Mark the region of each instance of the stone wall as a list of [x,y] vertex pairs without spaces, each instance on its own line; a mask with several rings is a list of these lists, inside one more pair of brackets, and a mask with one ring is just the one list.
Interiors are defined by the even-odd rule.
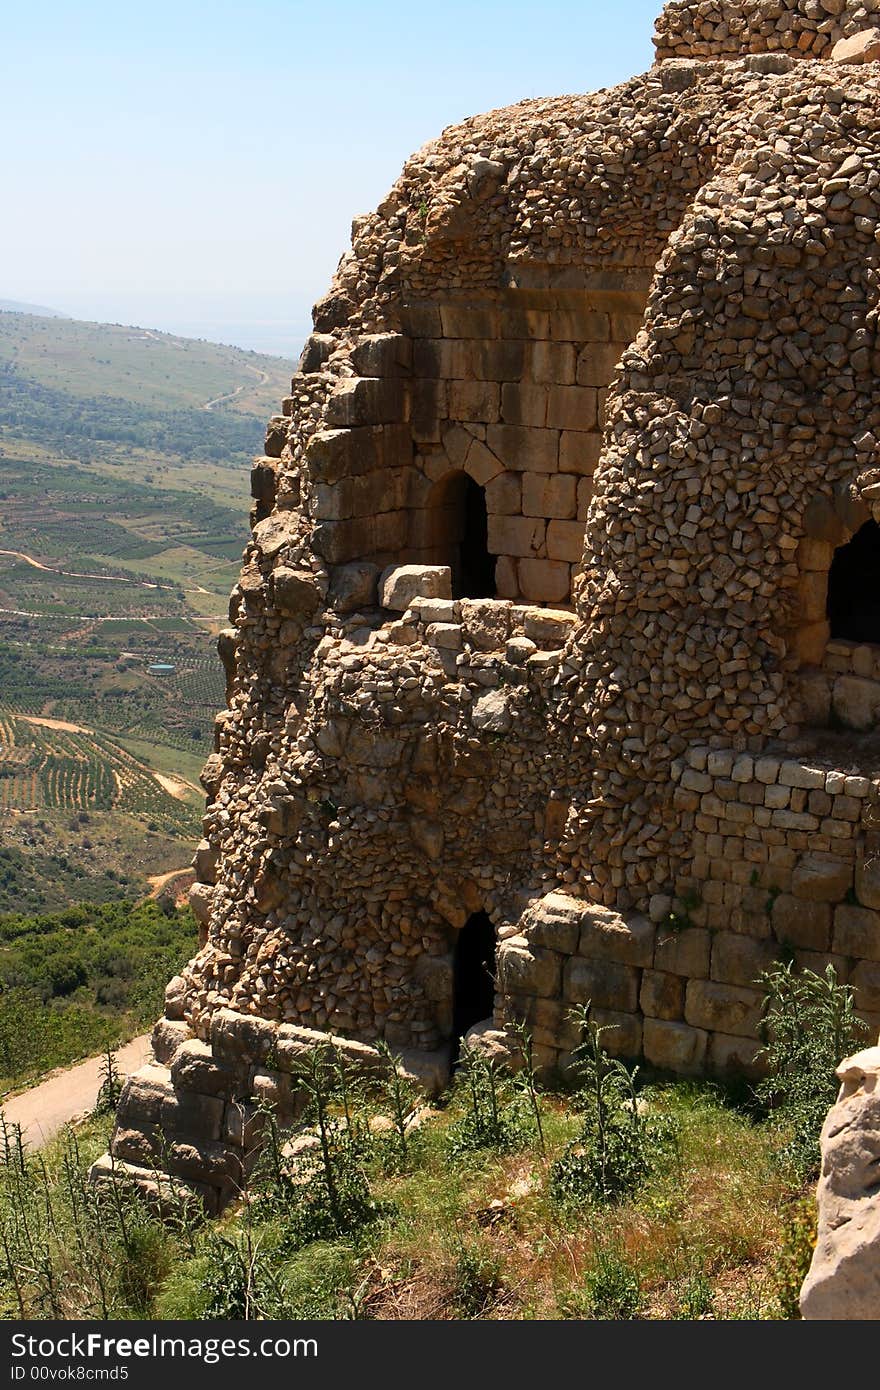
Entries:
[[877,0],[670,0],[658,20],[654,39],[658,61],[674,58],[735,58],[746,54],[779,53],[797,59],[826,59],[840,41],[854,38],[877,24],[880,12]]

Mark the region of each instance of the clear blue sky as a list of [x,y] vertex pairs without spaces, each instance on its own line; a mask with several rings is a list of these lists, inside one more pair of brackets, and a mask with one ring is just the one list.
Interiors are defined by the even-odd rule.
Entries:
[[41,0],[6,6],[0,33],[0,118],[5,135],[0,161],[4,214],[0,224],[0,297],[46,304],[80,317],[143,324],[296,352],[308,327],[308,308],[323,292],[348,241],[351,217],[373,208],[394,181],[407,154],[464,116],[534,96],[594,90],[643,71],[652,63],[651,32],[663,0],[542,0],[450,0],[446,3],[273,0],[175,0],[81,0]]

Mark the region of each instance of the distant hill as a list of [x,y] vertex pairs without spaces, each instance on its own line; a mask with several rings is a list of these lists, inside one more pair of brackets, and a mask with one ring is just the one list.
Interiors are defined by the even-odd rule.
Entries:
[[0,298],[0,311],[4,311],[53,318],[66,318],[67,316],[51,308]]
[[13,370],[18,378],[75,398],[109,398],[154,410],[211,409],[252,416],[261,422],[279,408],[280,398],[288,393],[294,363],[244,349],[185,338],[136,326],[95,323],[60,317],[45,317],[42,310],[25,314],[22,307],[9,312],[0,301],[0,372]]
[[0,910],[14,901],[32,907],[146,891],[148,875],[187,867],[196,841],[202,800],[197,773],[211,747],[214,713],[223,706],[224,677],[214,646],[247,537],[251,459],[262,450],[265,422],[289,392],[293,361],[136,327],[102,324],[0,309],[0,845],[15,851],[0,863]]

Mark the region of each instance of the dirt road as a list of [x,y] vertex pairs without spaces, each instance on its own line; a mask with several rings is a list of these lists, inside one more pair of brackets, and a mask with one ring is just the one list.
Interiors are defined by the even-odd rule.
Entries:
[[[71,1119],[93,1108],[100,1087],[103,1058],[99,1056],[53,1074],[34,1088],[0,1103],[7,1122],[21,1124],[25,1143],[32,1148],[42,1147]],[[130,1075],[145,1062],[150,1054],[150,1035],[144,1035],[121,1047],[117,1053],[117,1062],[121,1076]]]

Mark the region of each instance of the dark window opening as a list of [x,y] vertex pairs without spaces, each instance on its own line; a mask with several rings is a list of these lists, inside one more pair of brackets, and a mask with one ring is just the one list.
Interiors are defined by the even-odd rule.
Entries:
[[829,572],[827,612],[832,638],[880,645],[880,526],[871,519],[864,524],[848,543],[835,552]]
[[483,910],[471,916],[460,932],[455,946],[453,977],[454,998],[453,1013],[453,1053],[456,1057],[459,1040],[475,1025],[492,1017],[494,1009],[496,940],[494,927],[489,917]]
[[447,563],[452,571],[453,596],[457,598],[491,598],[495,596],[495,576],[496,558],[488,552],[488,520],[485,490],[465,472],[454,472],[440,481],[432,499],[432,547],[437,563]]

